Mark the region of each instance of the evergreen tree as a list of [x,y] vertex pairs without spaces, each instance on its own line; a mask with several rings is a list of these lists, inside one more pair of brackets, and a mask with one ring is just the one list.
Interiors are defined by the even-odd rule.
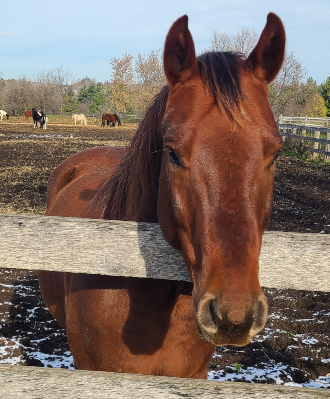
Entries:
[[78,112],[78,101],[76,97],[75,99],[75,93],[71,89],[67,91],[67,92],[63,99],[62,107],[62,111],[68,113],[74,113]]
[[78,102],[88,104],[89,111],[92,113],[95,113],[99,111],[101,107],[105,102],[106,98],[104,91],[103,85],[100,83],[95,84],[81,88],[78,94]]

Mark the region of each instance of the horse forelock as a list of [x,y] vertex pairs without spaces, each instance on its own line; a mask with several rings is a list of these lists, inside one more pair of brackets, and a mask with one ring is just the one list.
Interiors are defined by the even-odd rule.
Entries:
[[198,64],[201,78],[204,85],[211,93],[213,95],[215,103],[227,113],[231,120],[235,120],[239,119],[242,101],[244,100],[244,95],[242,90],[239,70],[243,60],[245,59],[244,55],[240,53],[230,52],[208,52],[198,56]]

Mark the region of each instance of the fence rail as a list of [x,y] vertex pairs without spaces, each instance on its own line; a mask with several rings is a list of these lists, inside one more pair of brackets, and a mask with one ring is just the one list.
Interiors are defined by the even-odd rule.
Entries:
[[221,382],[191,379],[184,379],[169,377],[159,377],[143,375],[123,374],[104,372],[52,369],[33,367],[24,367],[0,365],[1,398],[27,399],[44,398],[60,399],[87,398],[140,399],[182,399],[183,397],[193,399],[225,399],[229,398],[252,399],[274,399],[283,398],[292,399],[329,398],[329,392],[325,389],[302,388],[242,383]]
[[305,116],[301,117],[297,116],[292,116],[286,117],[282,115],[280,115],[279,119],[279,123],[290,123],[288,124],[295,123],[302,124],[306,126],[309,125],[322,125],[327,127],[328,125],[330,128],[330,118],[313,117]]
[[[100,220],[92,219],[0,214],[1,235],[0,246],[0,267],[37,270],[64,271],[76,273],[84,273],[146,278],[191,281],[180,254],[165,241],[158,224]],[[283,232],[265,232],[260,257],[260,281],[262,286],[271,288],[330,291],[329,267],[330,263],[330,235]]]
[[[314,143],[314,147],[305,147],[305,150],[313,153],[323,155],[325,161],[330,160],[330,128],[322,127],[300,125],[296,124],[282,123],[278,123],[277,125],[280,133],[284,141],[286,137],[289,137],[298,140]],[[321,133],[326,134],[327,139],[321,139],[320,137]],[[320,144],[325,145],[325,149],[319,149]],[[301,135],[296,134],[299,131],[301,131]],[[309,135],[306,135],[308,131]],[[311,136],[312,133],[314,137]]]
[[[0,267],[39,270],[64,271],[86,273],[169,279],[189,281],[190,279],[180,255],[166,243],[157,224],[40,216],[0,214],[1,235],[0,244]],[[201,397],[206,399],[236,397],[243,398],[316,398],[329,397],[328,390],[251,384],[208,381],[90,371],[66,370],[0,365],[1,398],[30,399],[38,397],[62,398],[130,398],[159,398],[173,399],[185,397],[194,398]],[[329,267],[330,261],[330,235],[274,232],[265,232],[260,259],[260,285],[267,287],[330,291]]]

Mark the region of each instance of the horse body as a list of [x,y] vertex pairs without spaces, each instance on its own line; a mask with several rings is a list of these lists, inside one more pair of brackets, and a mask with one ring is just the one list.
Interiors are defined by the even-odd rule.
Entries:
[[87,121],[85,115],[83,114],[74,114],[73,113],[72,120],[76,126],[78,120],[78,122],[80,121],[81,125],[83,122],[86,126],[87,125]]
[[262,235],[270,218],[274,172],[274,162],[282,144],[268,101],[268,83],[275,78],[283,62],[285,37],[283,25],[277,16],[269,14],[266,25],[256,47],[247,59],[232,53],[207,53],[196,58],[192,39],[185,16],[176,21],[170,30],[165,43],[164,66],[168,86],[163,88],[147,112],[127,150],[104,147],[85,150],[69,158],[57,167],[50,177],[47,196],[48,206],[47,215],[84,217],[159,223],[166,240],[181,253],[193,283],[39,271],[38,275],[43,298],[52,315],[66,328],[69,345],[77,368],[84,369],[201,378],[206,378],[208,362],[216,345],[244,345],[264,327],[267,314],[267,305],[258,280],[258,266]]
[[116,122],[118,123],[118,126],[121,126],[121,122],[120,119],[117,114],[103,114],[102,117],[102,122],[101,126],[104,127],[105,125],[105,121],[107,124],[107,126],[111,126],[114,127]]
[[3,121],[3,117],[6,117],[8,121],[9,117],[9,116],[7,112],[3,110],[0,110],[0,117],[1,121]]
[[25,114],[25,123],[27,123],[29,119],[29,117],[32,117],[32,110],[26,110],[24,114]]
[[31,111],[34,124],[33,127],[36,128],[38,127],[38,123],[39,123],[40,127],[41,128],[45,130],[47,126],[48,120],[48,118],[44,112],[40,110],[36,111],[33,107],[32,111]]

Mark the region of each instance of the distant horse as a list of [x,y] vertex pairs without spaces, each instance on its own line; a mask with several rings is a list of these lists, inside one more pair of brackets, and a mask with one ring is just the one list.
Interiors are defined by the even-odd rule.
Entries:
[[267,303],[260,286],[258,275],[262,236],[271,215],[275,161],[283,144],[268,101],[268,84],[276,77],[284,59],[285,33],[281,20],[271,12],[258,43],[246,60],[243,55],[230,52],[210,52],[196,57],[186,15],[174,22],[166,38],[164,54],[164,69],[168,84],[156,97],[139,126],[128,149],[105,147],[87,149],[72,156],[60,164],[50,176],[47,195],[48,207],[46,215],[159,223],[165,239],[182,254],[193,283],[174,281],[41,271],[38,275],[43,299],[52,314],[65,329],[76,368],[83,369],[200,378],[206,378],[209,362],[216,345],[245,345],[266,325]]
[[86,126],[87,125],[87,121],[85,116],[82,114],[73,114],[72,119],[72,123],[73,121],[76,126],[78,120],[78,122],[80,121],[81,125],[83,122]]
[[25,123],[27,123],[29,119],[29,117],[32,117],[32,110],[26,110],[25,113]]
[[45,115],[43,128],[45,131],[49,122],[49,120],[48,116]]
[[107,126],[115,126],[116,121],[118,124],[118,126],[121,126],[121,122],[120,119],[117,114],[103,114],[102,117],[102,122],[101,126],[103,127],[105,126],[105,122],[107,122]]
[[9,117],[9,116],[7,112],[3,110],[0,110],[0,117],[1,121],[3,121],[3,117],[6,117],[8,121]]
[[[36,128],[38,127],[38,122],[40,126],[40,128],[46,129],[47,124],[46,121],[47,116],[40,110],[36,111],[33,107],[32,110],[32,116],[34,123],[33,127]],[[47,120],[48,122],[48,119]]]

